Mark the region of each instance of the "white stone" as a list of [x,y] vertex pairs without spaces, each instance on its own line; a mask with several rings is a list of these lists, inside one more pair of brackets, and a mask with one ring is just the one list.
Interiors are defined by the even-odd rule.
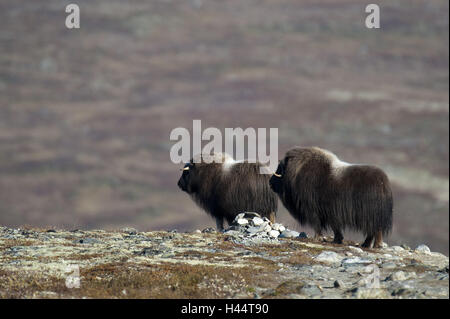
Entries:
[[276,230],[280,232],[282,232],[286,229],[282,224],[278,223],[274,223],[272,226],[272,229]]
[[262,227],[252,226],[248,228],[247,231],[249,233],[254,234],[259,233],[263,230]]
[[362,248],[351,246],[349,246],[349,248],[352,252],[361,254],[365,252],[361,249]]
[[266,225],[264,229],[265,232],[270,232],[272,229],[273,228],[269,225]]
[[398,246],[392,246],[391,249],[392,250],[396,252],[403,252],[404,250],[402,247]]
[[244,225],[248,224],[248,220],[243,218],[239,218],[237,221],[238,224],[240,225]]
[[254,217],[252,221],[254,222],[252,223],[256,226],[259,226],[263,224],[264,223],[263,219],[258,217]]
[[275,230],[270,230],[269,233],[270,236],[276,238],[280,235],[279,231]]
[[429,247],[426,245],[422,244],[418,246],[415,250],[415,252],[417,252],[429,254],[431,252]]
[[343,258],[336,253],[331,251],[325,251],[323,252],[317,256],[315,258],[316,261],[327,263],[339,263],[342,259]]
[[295,231],[287,230],[283,230],[285,231],[281,232],[280,237],[283,238],[295,238],[299,236],[299,233]]
[[279,227],[282,225],[278,223],[274,223],[272,226],[272,229],[277,230],[279,230]]

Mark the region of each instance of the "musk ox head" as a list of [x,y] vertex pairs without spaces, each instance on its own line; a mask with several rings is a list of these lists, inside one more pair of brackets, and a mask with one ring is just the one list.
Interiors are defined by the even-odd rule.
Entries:
[[276,171],[272,176],[269,181],[270,186],[273,191],[278,194],[282,193],[283,185],[283,181],[282,179],[285,173],[285,159],[281,160],[283,161],[280,161]]
[[179,180],[178,181],[178,187],[183,191],[189,194],[193,192],[192,187],[192,175],[195,177],[195,172],[194,174],[189,174],[195,170],[195,169],[193,164],[189,163],[186,163],[182,170],[182,174]]
[[178,182],[178,187],[183,191],[191,195],[197,193],[201,186],[205,184],[205,180],[207,181],[209,180],[208,176],[214,171],[220,170],[222,168],[222,164],[226,165],[226,164],[234,161],[228,154],[224,153],[215,153],[213,154],[200,154],[193,157],[190,162],[185,164],[181,170],[182,174]]
[[[329,157],[335,155],[327,151],[314,147],[309,148],[299,147],[295,147],[287,151],[284,158],[280,161],[276,171],[272,176],[269,182],[271,187],[274,192],[281,196],[287,191],[289,191],[300,186],[307,187],[303,183],[309,181],[301,178],[304,172],[309,172],[316,176],[316,178],[320,178],[329,171],[330,162]],[[339,162],[343,164],[345,162]]]

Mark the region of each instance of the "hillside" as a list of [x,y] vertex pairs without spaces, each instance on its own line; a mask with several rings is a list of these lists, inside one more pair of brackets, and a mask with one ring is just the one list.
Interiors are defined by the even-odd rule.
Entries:
[[[267,238],[246,236],[230,230],[224,233],[218,233],[210,229],[185,233],[159,231],[149,232],[139,232],[131,228],[115,231],[94,230],[90,231],[75,230],[71,231],[47,229],[16,229],[0,227],[0,298],[259,298],[449,298],[448,257],[438,253],[433,253],[423,246],[413,250],[405,246],[398,246],[361,250],[354,241],[339,245],[302,238]],[[374,272],[378,272],[379,288],[371,288],[370,283],[374,283]]]

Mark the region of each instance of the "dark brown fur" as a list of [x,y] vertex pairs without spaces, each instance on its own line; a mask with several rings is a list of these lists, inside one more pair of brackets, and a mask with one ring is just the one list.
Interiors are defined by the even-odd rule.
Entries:
[[178,186],[184,191],[188,193],[195,202],[209,214],[215,218],[218,229],[223,229],[223,223],[225,219],[230,224],[238,214],[247,211],[252,212],[256,212],[274,221],[278,200],[276,195],[271,189],[269,184],[270,174],[260,174],[260,168],[265,165],[258,163],[239,162],[234,164],[226,171],[223,170],[222,163],[195,163],[192,161],[184,166],[190,169],[184,171],[178,182]]
[[382,237],[390,232],[392,228],[393,210],[393,199],[389,181],[385,173],[377,167],[366,165],[352,165],[341,167],[336,171],[333,167],[332,155],[327,151],[316,148],[301,148],[297,147],[288,151],[275,172],[282,177],[272,176],[270,181],[271,187],[279,196],[281,200],[292,216],[302,224],[307,224],[313,227],[317,235],[321,235],[322,231],[330,229],[334,232],[334,242],[342,243],[343,238],[342,231],[349,228],[362,232],[367,237],[362,247],[369,247],[375,238],[374,247],[380,247],[382,243]]

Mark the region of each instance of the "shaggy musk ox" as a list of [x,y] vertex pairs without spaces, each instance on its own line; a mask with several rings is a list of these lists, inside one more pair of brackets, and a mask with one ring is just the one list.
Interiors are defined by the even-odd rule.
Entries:
[[374,247],[381,247],[383,235],[389,234],[392,227],[393,211],[393,199],[389,181],[385,173],[375,166],[350,164],[339,160],[336,155],[330,152],[316,147],[306,148],[297,147],[288,151],[285,156],[280,162],[276,172],[270,179],[270,184],[292,216],[302,224],[309,224],[315,231],[317,236],[321,236],[322,231],[330,229],[334,232],[334,243],[342,243],[343,238],[342,231],[347,228],[362,232],[367,237],[361,247],[370,247],[375,237]]
[[182,175],[178,182],[178,186],[184,191],[189,194],[194,201],[209,214],[215,218],[218,229],[223,230],[224,218],[230,225],[237,214],[247,211],[256,212],[274,221],[278,200],[277,196],[270,188],[269,181],[272,171],[267,174],[260,174],[260,168],[265,166],[260,163],[251,163],[240,161],[234,161],[227,153],[220,153],[211,155],[198,155],[182,168]]

